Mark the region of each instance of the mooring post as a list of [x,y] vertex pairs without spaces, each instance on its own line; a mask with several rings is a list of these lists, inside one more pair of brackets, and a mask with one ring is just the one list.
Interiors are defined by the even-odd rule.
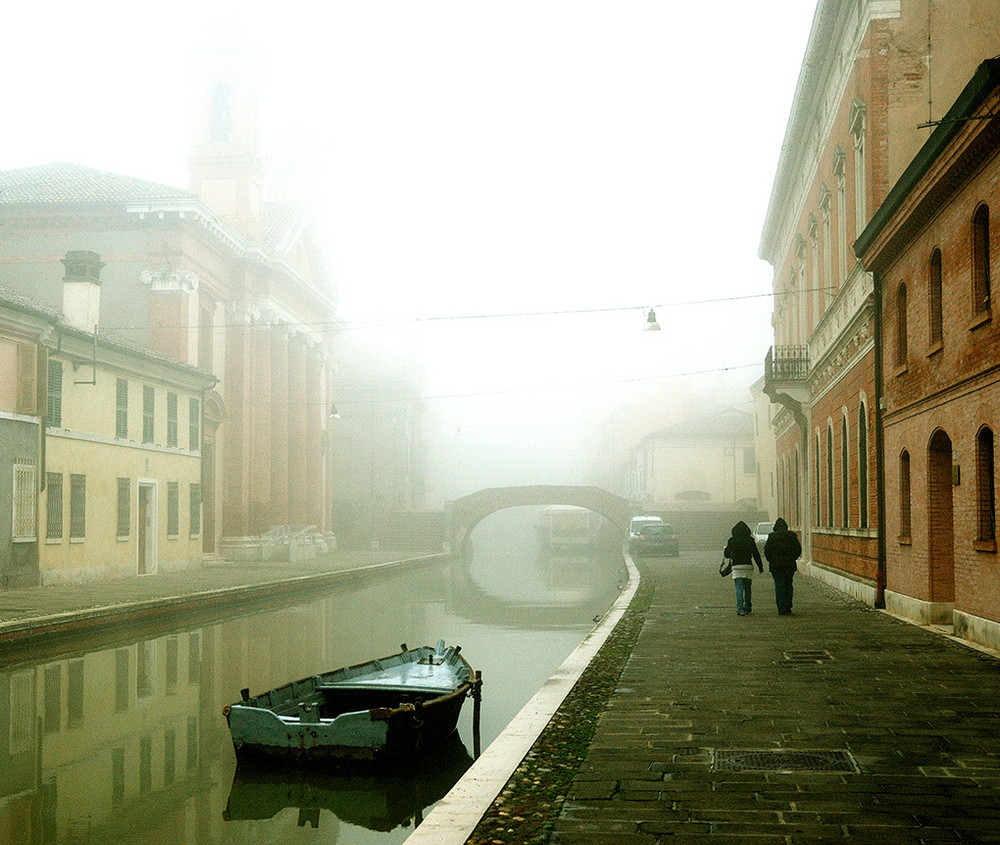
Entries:
[[473,687],[473,699],[474,703],[473,716],[473,729],[474,759],[478,759],[481,750],[480,733],[481,701],[482,673],[478,669],[475,673],[475,681]]

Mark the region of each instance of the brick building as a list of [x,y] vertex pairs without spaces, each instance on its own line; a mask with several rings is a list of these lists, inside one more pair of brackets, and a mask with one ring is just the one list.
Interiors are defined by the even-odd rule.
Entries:
[[1000,648],[1000,583],[997,579],[995,433],[1000,425],[1000,328],[992,321],[991,258],[1000,240],[997,223],[1000,187],[1000,59],[984,61],[894,187],[854,246],[864,266],[874,275],[881,330],[879,336],[883,406],[885,486],[886,606],[924,623],[953,625],[957,634]]
[[876,454],[875,314],[873,278],[857,260],[850,248],[928,136],[920,124],[940,116],[958,95],[979,63],[1000,51],[1000,20],[994,3],[983,0],[856,0],[819,0],[791,110],[760,243],[760,256],[774,267],[774,345],[766,356],[764,391],[780,408],[773,421],[778,511],[800,532],[812,573],[865,600],[881,604],[885,582],[884,555],[880,554]]

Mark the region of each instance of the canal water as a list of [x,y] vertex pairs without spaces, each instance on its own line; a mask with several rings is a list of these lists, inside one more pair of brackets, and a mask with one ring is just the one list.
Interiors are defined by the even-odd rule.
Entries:
[[466,702],[454,740],[417,765],[377,775],[281,771],[259,766],[237,766],[222,707],[237,700],[242,686],[256,693],[292,680],[399,651],[400,644],[459,644],[470,663],[483,674],[481,741],[484,750],[611,606],[627,578],[614,539],[588,552],[554,553],[539,542],[536,509],[514,508],[491,516],[472,532],[473,552],[467,559],[419,565],[408,571],[347,577],[329,591],[298,605],[268,607],[174,630],[105,641],[96,646],[0,666],[0,843],[116,843],[224,845],[250,843],[401,843],[473,761],[472,702]]

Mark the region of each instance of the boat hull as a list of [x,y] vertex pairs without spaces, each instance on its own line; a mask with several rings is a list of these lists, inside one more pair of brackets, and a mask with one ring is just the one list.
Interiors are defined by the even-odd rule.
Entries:
[[426,749],[435,748],[454,732],[465,698],[472,692],[475,675],[463,657],[454,649],[422,647],[365,664],[303,679],[224,708],[238,758],[266,757],[296,764],[311,761],[373,763],[417,756]]

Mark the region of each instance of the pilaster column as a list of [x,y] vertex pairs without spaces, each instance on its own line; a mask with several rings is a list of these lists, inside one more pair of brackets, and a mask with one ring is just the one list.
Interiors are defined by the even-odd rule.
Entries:
[[306,470],[308,397],[307,393],[305,337],[300,334],[294,334],[290,337],[288,351],[288,434],[287,438],[288,448],[287,459],[288,471],[288,509],[289,523],[296,526],[308,525],[307,484]]
[[289,524],[288,505],[288,417],[289,400],[288,387],[288,331],[285,325],[275,325],[271,330],[271,386],[270,405],[271,441],[269,445],[271,460],[269,512],[271,523],[275,525]]
[[272,337],[270,320],[258,320],[254,326],[252,336],[254,399],[252,406],[252,422],[253,436],[249,464],[250,480],[249,515],[248,519],[250,532],[255,535],[265,533],[273,524],[270,511],[272,458],[272,366],[271,353]]
[[315,525],[318,530],[322,530],[327,506],[323,494],[323,421],[329,411],[324,406],[323,395],[321,347],[312,344],[306,353],[306,383],[307,403],[304,408],[307,415],[306,430],[306,491],[307,523]]

